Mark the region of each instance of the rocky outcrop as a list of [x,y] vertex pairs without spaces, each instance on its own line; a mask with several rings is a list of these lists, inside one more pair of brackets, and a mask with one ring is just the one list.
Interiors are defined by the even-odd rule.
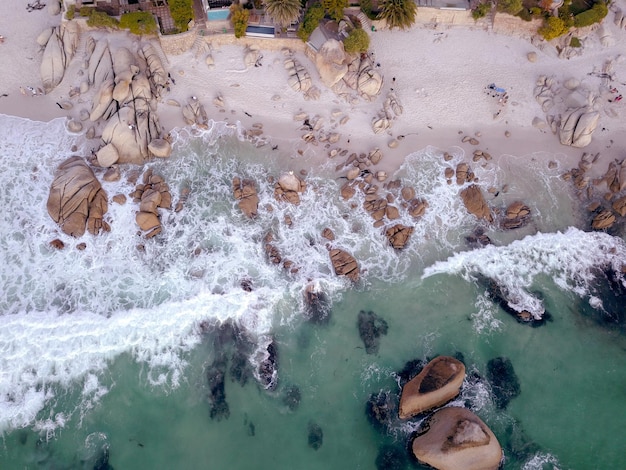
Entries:
[[344,77],[348,70],[346,62],[346,54],[344,50],[343,43],[335,39],[328,39],[320,48],[315,57],[315,64],[322,81],[327,87],[331,88]]
[[465,376],[465,367],[463,363],[453,357],[445,356],[438,356],[427,364],[419,374],[403,386],[400,400],[399,415],[400,419],[406,419],[428,410],[446,403],[458,395]]
[[91,169],[81,157],[73,156],[61,163],[57,169],[51,186],[47,204],[47,210],[52,219],[59,224],[63,232],[72,236],[79,237],[83,235],[86,229],[92,234],[96,235],[102,230],[109,232],[110,228],[103,218],[108,209],[107,195]]
[[461,191],[461,197],[468,212],[474,215],[479,219],[483,219],[491,223],[493,220],[493,216],[491,210],[486,202],[486,201],[479,186],[472,184]]
[[340,276],[344,276],[354,282],[358,281],[360,272],[356,259],[346,251],[339,249],[330,249],[330,255],[331,261],[336,275]]
[[307,70],[294,58],[290,57],[284,61],[284,66],[288,74],[288,85],[295,91],[305,93],[309,91],[312,87],[312,80]]
[[391,245],[394,249],[399,250],[403,249],[406,245],[410,237],[414,230],[414,227],[406,226],[402,224],[396,224],[386,229],[385,234]]
[[238,201],[238,205],[244,214],[250,218],[256,217],[257,213],[259,200],[254,181],[247,179],[241,179],[238,177],[234,177],[232,183],[234,195],[235,199]]
[[202,128],[208,128],[208,116],[204,107],[200,102],[196,96],[191,96],[187,103],[182,110],[184,122],[188,125],[195,125]]
[[171,204],[172,200],[168,185],[160,175],[153,174],[151,169],[145,172],[142,179],[142,183],[138,184],[132,195],[134,202],[139,203],[139,210],[136,214],[136,221],[139,227],[145,234],[145,238],[151,238],[158,234],[162,231],[162,227],[159,212],[159,208],[166,209],[171,209]]
[[530,208],[521,201],[515,201],[506,208],[504,216],[500,223],[501,228],[506,230],[518,228],[524,226],[530,218]]
[[595,111],[589,107],[585,106],[568,111],[566,115],[562,118],[561,125],[559,129],[559,137],[561,144],[581,148],[590,144],[592,139],[592,134],[597,126],[600,115],[599,112]]
[[441,470],[498,470],[502,456],[502,449],[496,437],[480,418],[467,409],[458,407],[446,407],[436,412],[428,419],[423,432],[412,442],[412,452],[419,462],[424,463]]
[[594,230],[604,230],[609,228],[613,226],[616,221],[616,216],[611,211],[607,209],[603,209],[598,213],[594,217],[591,225]]
[[306,183],[292,172],[288,172],[280,176],[274,188],[274,195],[276,200],[281,201],[285,201],[297,205],[300,203],[300,194],[302,194],[306,188]]
[[359,335],[364,344],[365,348],[367,354],[377,354],[379,348],[381,336],[386,335],[388,330],[388,323],[374,312],[361,310],[358,315],[357,324],[359,332]]

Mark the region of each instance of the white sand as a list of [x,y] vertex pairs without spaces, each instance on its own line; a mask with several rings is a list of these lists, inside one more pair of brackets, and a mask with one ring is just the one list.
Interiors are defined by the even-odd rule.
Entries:
[[[205,65],[205,54],[195,58],[193,51],[169,58],[168,68],[175,82],[159,109],[162,123],[166,130],[183,125],[181,109],[165,104],[169,98],[183,103],[194,94],[205,106],[210,117],[216,120],[240,121],[246,128],[263,122],[264,135],[271,136],[271,144],[297,167],[305,168],[325,162],[330,148],[349,148],[351,152],[366,152],[376,147],[381,148],[385,156],[377,168],[390,172],[399,166],[406,155],[429,144],[445,149],[457,144],[465,148],[470,156],[474,148],[486,150],[496,156],[503,153],[526,155],[538,151],[558,153],[565,169],[573,166],[584,152],[600,152],[604,161],[622,157],[626,152],[626,100],[616,103],[607,101],[615,97],[593,72],[599,72],[607,61],[613,60],[613,85],[626,95],[626,60],[617,60],[626,42],[626,32],[613,26],[611,11],[604,23],[616,39],[613,47],[602,47],[597,32],[588,32],[581,55],[568,60],[558,58],[554,45],[543,43],[538,49],[527,38],[528,24],[501,15],[504,26],[496,27],[498,31],[508,28],[509,34],[497,34],[467,20],[465,12],[456,12],[455,26],[434,25],[425,19],[442,12],[421,8],[419,23],[409,31],[378,31],[371,34],[371,49],[385,79],[383,93],[372,103],[359,98],[351,105],[320,83],[313,63],[300,51],[294,55],[307,69],[322,92],[319,100],[309,101],[289,88],[283,63],[285,56],[281,50],[263,50],[262,66],[245,69],[242,46],[211,44],[215,67]],[[48,96],[21,96],[20,86],[40,86],[39,69],[42,52],[34,40],[44,28],[60,23],[60,17],[50,17],[46,9],[29,13],[25,11],[26,0],[0,3],[0,16],[6,19],[0,32],[6,39],[0,48],[4,63],[11,63],[0,76],[0,92],[10,96],[0,98],[0,113],[44,120],[59,116],[76,116],[81,109],[90,109],[89,96],[74,98],[74,107],[70,112],[59,109],[55,102],[67,99],[70,88],[78,86],[82,79],[77,75],[83,59],[79,49],[62,83]],[[591,144],[585,150],[560,145],[557,135],[532,127],[533,118],[546,116],[532,94],[539,75],[553,76],[561,83],[572,77],[580,81],[582,94],[599,95],[601,118]],[[339,132],[342,137],[337,144],[308,145],[300,139],[305,132],[293,118],[300,111],[323,118],[325,132]],[[372,118],[381,112],[385,96],[392,87],[404,110],[387,133],[375,135],[371,128]],[[504,106],[484,91],[490,82],[506,89],[510,97]],[[568,103],[567,92],[561,85],[552,114],[564,111]],[[480,145],[461,144],[461,137],[478,133]],[[217,94],[224,96],[225,110],[212,105]],[[399,147],[390,150],[387,145],[389,141],[400,136]],[[527,61],[527,52],[537,52],[537,62]],[[343,115],[350,118],[343,126],[339,122]],[[125,35],[117,35],[116,41],[128,40]],[[273,43],[258,41],[269,48]],[[520,28],[511,30],[511,23]]]

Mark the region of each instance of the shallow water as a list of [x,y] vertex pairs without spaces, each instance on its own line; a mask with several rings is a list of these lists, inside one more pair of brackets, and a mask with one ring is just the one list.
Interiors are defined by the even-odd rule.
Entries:
[[[300,207],[274,202],[269,178],[278,176],[281,163],[270,152],[239,141],[222,123],[202,135],[180,131],[171,160],[149,165],[169,183],[175,202],[183,187],[192,189],[183,212],[163,214],[164,233],[148,242],[136,234],[133,203],[110,205],[111,234],[74,240],[61,234],[44,210],[55,167],[68,156],[73,141],[59,121],[43,124],[0,116],[5,134],[0,137],[4,158],[0,164],[0,200],[5,210],[0,228],[2,294],[0,298],[0,429],[5,437],[0,452],[0,468],[93,468],[107,460],[114,468],[375,468],[380,446],[399,448],[400,468],[412,468],[404,449],[418,422],[401,423],[396,419],[385,433],[373,428],[364,412],[369,395],[380,391],[399,392],[396,374],[408,360],[429,358],[439,354],[462,355],[469,374],[457,404],[469,406],[491,427],[505,450],[504,468],[617,469],[625,449],[619,430],[626,417],[623,401],[625,342],[622,328],[596,307],[606,294],[594,290],[595,267],[617,266],[626,260],[626,244],[619,238],[567,228],[579,223],[579,215],[564,183],[543,164],[550,156],[503,156],[498,163],[506,172],[476,171],[482,182],[511,188],[490,201],[498,207],[531,193],[532,224],[514,232],[487,231],[495,246],[469,252],[463,239],[477,227],[474,219],[465,213],[456,186],[444,184],[441,151],[430,147],[412,154],[397,175],[430,202],[426,215],[418,222],[410,244],[401,254],[391,250],[359,205],[355,208],[338,198],[340,183],[329,169],[311,170]],[[258,346],[247,350],[250,368],[255,369],[268,339],[274,337],[278,352],[278,381],[275,390],[264,390],[251,375],[243,386],[231,378],[233,344],[218,342],[218,332],[206,328],[207,322],[229,319],[243,326]],[[491,300],[475,279],[480,274],[499,280],[525,305],[540,303],[552,319],[539,329],[517,323]],[[510,358],[522,391],[504,410],[496,407],[487,377],[487,361],[497,357]],[[338,237],[334,243],[354,254],[365,272],[355,287],[333,275],[321,230],[330,226]],[[255,221],[247,220],[235,205],[230,187],[234,174],[256,180],[263,209]],[[221,420],[211,419],[207,370],[220,357],[228,358],[224,390],[229,414]],[[321,325],[305,321],[302,290],[312,281],[332,298],[332,313]],[[377,354],[367,354],[356,325],[360,310],[373,311],[388,323]],[[299,266],[295,275],[267,263],[261,240],[272,230],[276,246]],[[59,237],[70,247],[84,240],[86,251],[48,249],[49,240]],[[109,196],[134,190],[122,177],[121,183],[103,183]],[[308,433],[317,425],[324,433],[316,451],[308,442]],[[463,157],[460,148],[450,148],[457,161]],[[252,283],[251,293],[241,288],[244,280]]]

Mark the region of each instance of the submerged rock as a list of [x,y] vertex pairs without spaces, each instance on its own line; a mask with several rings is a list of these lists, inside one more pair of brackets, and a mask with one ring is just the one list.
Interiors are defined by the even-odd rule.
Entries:
[[399,415],[400,419],[406,419],[428,410],[446,403],[458,395],[465,376],[465,367],[463,363],[451,356],[438,356],[427,364],[419,375],[403,386],[400,400]]
[[511,361],[505,357],[498,357],[488,361],[487,366],[487,377],[491,385],[494,397],[494,402],[499,409],[505,409],[508,405],[509,401],[519,395],[521,391],[519,381],[516,375]]
[[285,389],[283,393],[282,400],[283,404],[288,407],[290,411],[295,411],[299,407],[301,399],[301,393],[299,388],[295,385],[290,385]]
[[374,354],[378,353],[380,338],[382,335],[386,335],[388,330],[388,325],[385,320],[372,311],[365,311],[361,310],[358,315],[357,325],[358,324],[359,335],[365,346],[366,352],[368,354]]
[[330,317],[331,309],[331,302],[327,294],[316,285],[312,283],[307,285],[304,292],[305,302],[305,309],[304,314],[308,321],[318,324],[327,323]]
[[439,470],[495,470],[499,468],[502,457],[502,450],[496,437],[480,418],[469,410],[457,407],[446,407],[434,413],[426,422],[423,430],[413,442],[412,447],[413,453],[419,462],[425,463]]
[[225,376],[227,363],[226,359],[223,355],[219,355],[207,369],[207,376],[209,391],[210,415],[211,419],[217,419],[218,421],[229,418],[230,414],[229,406],[225,397]]
[[395,400],[392,399],[392,394],[387,391],[379,391],[381,392],[371,394],[366,404],[366,408],[365,410],[367,418],[374,428],[382,432],[385,432],[392,422],[396,415],[396,411]]
[[379,470],[403,470],[407,468],[408,460],[406,451],[402,448],[392,445],[383,445],[379,450],[375,461],[376,469]]
[[310,421],[308,425],[308,445],[315,450],[317,450],[322,446],[323,442],[323,431],[321,427],[314,421]]
[[277,384],[277,365],[278,357],[277,346],[275,340],[273,340],[267,345],[265,358],[261,362],[258,368],[258,377],[261,384],[265,389],[273,390]]

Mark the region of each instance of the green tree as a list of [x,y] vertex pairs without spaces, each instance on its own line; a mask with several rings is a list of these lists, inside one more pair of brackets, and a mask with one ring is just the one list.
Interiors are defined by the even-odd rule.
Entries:
[[565,24],[562,19],[557,17],[551,16],[546,19],[543,26],[538,29],[538,33],[545,39],[549,41],[564,34],[568,31],[568,27]]
[[337,21],[341,20],[344,15],[344,9],[348,7],[348,0],[322,0],[322,5],[329,16],[333,19]]
[[381,12],[379,14],[379,19],[384,19],[389,27],[403,29],[411,27],[414,23],[417,10],[416,4],[414,0],[384,0]]
[[232,4],[230,7],[231,16],[230,14],[230,20],[233,25],[235,38],[239,38],[245,36],[248,24],[250,12],[249,10],[245,9],[239,4]]
[[344,40],[344,48],[347,53],[353,53],[366,52],[369,48],[370,38],[366,31],[361,28],[357,28],[352,30],[349,34]]
[[307,9],[304,16],[303,21],[300,23],[297,34],[300,39],[305,42],[308,41],[311,34],[317,27],[322,19],[324,18],[325,14],[323,6],[318,2],[316,2]]
[[265,0],[266,12],[275,22],[282,27],[287,27],[298,19],[301,11],[301,7],[300,0]]
[[506,13],[511,15],[515,15],[521,11],[523,7],[522,0],[498,0],[497,7],[498,11]]
[[130,30],[130,32],[137,35],[152,34],[156,34],[157,30],[156,22],[152,14],[148,12],[137,11],[123,14],[120,19],[120,28]]
[[118,29],[119,25],[119,21],[115,18],[110,16],[103,12],[93,11],[87,20],[87,25],[91,27],[97,27],[95,28],[103,27],[115,29]]
[[168,2],[171,15],[174,21],[175,26],[179,31],[184,32],[188,30],[188,23],[194,18],[193,9],[193,0],[170,0]]

